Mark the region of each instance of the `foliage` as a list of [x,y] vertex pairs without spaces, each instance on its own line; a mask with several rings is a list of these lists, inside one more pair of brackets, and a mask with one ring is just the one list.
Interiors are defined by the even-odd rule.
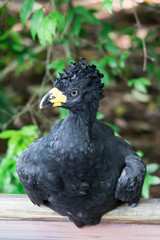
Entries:
[[8,143],[6,155],[4,157],[0,155],[0,192],[5,193],[24,193],[24,190],[21,184],[18,176],[15,170],[16,163],[17,159],[20,155],[26,148],[29,145],[36,139],[38,138],[39,133],[35,125],[29,125],[31,126],[26,126],[24,127],[20,130],[7,130],[1,133],[0,134],[0,139],[8,139]]
[[[103,0],[101,4],[101,8],[105,7],[106,6],[109,13],[112,13],[113,3],[115,1],[111,0]],[[121,8],[123,4],[123,2],[125,0],[119,0],[120,4]]]
[[60,72],[61,74],[63,70],[71,61],[74,62],[74,59],[72,58],[62,59],[62,58],[56,61],[52,61],[47,67],[49,69],[53,69],[55,72],[55,74],[57,77]]
[[149,80],[145,78],[135,78],[137,79],[132,79],[128,81],[128,86],[134,86],[136,90],[137,89],[139,92],[146,93],[147,93],[147,89],[146,86],[151,86],[151,84],[150,80]]
[[1,115],[0,120],[0,129],[4,128],[3,127],[3,126],[7,120],[11,118],[12,114],[15,114],[15,109],[13,105],[6,94],[5,93],[1,88],[0,91],[0,117]]
[[142,196],[145,198],[149,198],[150,196],[150,186],[152,185],[156,185],[160,184],[160,177],[151,175],[152,174],[156,172],[159,168],[159,165],[155,163],[150,163],[152,164],[148,164],[147,167],[147,172],[143,187],[142,192]]
[[31,25],[31,31],[33,39],[34,39],[36,34],[38,35],[39,40],[42,45],[46,46],[46,44],[47,42],[51,44],[52,44],[52,37],[56,35],[56,29],[57,29],[61,32],[63,31],[64,27],[64,17],[61,13],[54,11],[56,12],[51,12],[46,16],[43,19],[42,13],[43,15],[43,10],[41,9],[37,11],[39,12],[37,13],[36,11],[32,18]]
[[[99,61],[95,60],[91,61],[91,63],[95,64],[100,71],[105,75],[103,80],[106,87],[108,87],[111,81],[115,81],[116,77],[121,76],[123,77],[126,67],[126,59],[130,56],[130,52],[122,52],[115,44],[110,34],[115,31],[115,27],[108,23],[103,24],[94,16],[95,10],[85,8],[84,6],[76,6],[68,9],[65,16],[59,11],[52,11],[43,17],[43,9],[41,8],[35,11],[33,9],[35,0],[27,1],[29,0],[24,0],[21,7],[20,16],[21,22],[23,26],[30,17],[30,29],[33,40],[36,41],[36,35],[38,38],[40,43],[45,47],[48,43],[51,44],[55,41],[55,44],[59,45],[64,44],[68,49],[68,53],[74,44],[74,47],[80,47],[80,39],[86,37],[88,34],[88,29],[86,29],[86,23],[94,25],[100,25],[101,30],[99,35],[97,39],[97,46],[100,53],[104,53],[102,54],[106,57],[102,57]],[[17,75],[24,71],[28,70],[35,65],[36,57],[28,48],[24,47],[22,43],[18,42],[18,52],[15,57],[18,59],[19,65],[16,71]],[[130,79],[127,85],[132,86],[141,91],[146,92],[146,81],[144,82],[145,77],[143,77]],[[57,72],[62,69],[63,63],[62,59],[56,60],[57,64],[53,62],[48,65],[48,69],[56,69],[56,75],[58,74]],[[128,29],[128,34],[131,34],[131,40],[134,44],[135,40],[140,47],[142,47],[141,40],[137,37],[133,30]],[[113,5],[114,0],[104,0],[101,5],[102,7],[106,6],[111,13]],[[4,32],[4,37],[2,33],[2,41],[5,37],[4,47],[7,49],[15,45],[9,41],[9,45],[6,44],[6,32]],[[55,1],[55,6],[56,4],[58,10],[65,3],[70,2],[67,0],[63,1]],[[29,55],[28,64],[24,64],[25,55]],[[3,65],[10,61],[10,55],[8,60],[3,59]],[[124,0],[119,0],[121,7]],[[73,57],[69,55],[68,59],[73,59]],[[61,67],[57,70],[56,66],[61,66]],[[148,37],[153,34],[151,32]],[[12,48],[10,52],[14,52]],[[157,76],[158,75],[159,71],[157,71]],[[14,35],[16,34],[14,31]],[[17,35],[18,38],[18,32]]]
[[21,7],[20,16],[21,21],[23,25],[24,25],[24,24],[29,17],[30,17],[32,10],[35,0],[31,0],[27,1],[29,0],[24,0]]
[[107,9],[109,13],[112,13],[113,1],[114,0],[104,0],[101,4],[102,9],[104,6],[107,6]]
[[115,76],[121,75],[124,67],[125,67],[125,61],[126,59],[129,55],[129,53],[125,52],[124,53],[120,53],[119,49],[115,46],[111,40],[107,42],[107,48],[111,53],[112,51],[112,55],[108,56],[109,57],[101,58],[98,62],[97,60],[93,60],[89,63],[92,64],[93,64],[97,66],[97,68],[104,76],[102,80],[104,83],[105,87],[108,87],[110,82],[115,80]]

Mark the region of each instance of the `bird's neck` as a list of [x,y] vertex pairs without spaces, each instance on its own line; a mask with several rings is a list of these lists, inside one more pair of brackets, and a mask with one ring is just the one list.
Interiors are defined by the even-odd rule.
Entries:
[[74,125],[82,130],[83,129],[86,133],[87,135],[88,133],[91,138],[92,132],[92,128],[95,121],[98,108],[99,104],[95,104],[95,102],[93,106],[91,103],[88,107],[86,106],[82,109],[77,109],[73,111],[69,111],[69,113],[67,117],[67,121],[70,120]]

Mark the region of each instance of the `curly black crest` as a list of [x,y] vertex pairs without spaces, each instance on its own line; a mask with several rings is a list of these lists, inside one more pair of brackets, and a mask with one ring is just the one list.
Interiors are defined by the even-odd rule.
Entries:
[[102,99],[104,90],[103,91],[104,84],[100,82],[103,77],[103,74],[102,74],[97,70],[95,65],[86,65],[86,61],[83,57],[82,60],[78,63],[71,62],[70,65],[67,70],[64,69],[62,73],[63,74],[59,74],[55,82],[55,87],[56,87],[62,91],[63,91],[70,86],[77,87],[75,88],[84,86],[84,88],[91,87],[93,91],[94,91],[99,95],[99,99]]

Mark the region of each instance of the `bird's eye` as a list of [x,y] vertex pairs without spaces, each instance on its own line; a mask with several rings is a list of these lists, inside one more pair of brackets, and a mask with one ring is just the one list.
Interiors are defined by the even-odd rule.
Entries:
[[79,92],[77,91],[79,90],[72,90],[71,92],[71,96],[75,97],[76,96],[77,96]]

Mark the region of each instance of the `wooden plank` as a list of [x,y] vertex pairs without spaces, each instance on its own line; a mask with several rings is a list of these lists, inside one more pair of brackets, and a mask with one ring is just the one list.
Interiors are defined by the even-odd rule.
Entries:
[[[65,222],[68,221],[66,217],[61,216],[50,209],[45,207],[40,207],[36,206],[30,201],[26,195],[12,195],[0,194],[0,219],[28,220],[51,221],[61,221]],[[127,223],[150,224],[160,224],[160,199],[141,199],[140,203],[134,208],[128,207],[128,204],[124,204],[108,213],[103,216],[102,221],[104,223]]]
[[83,240],[94,240],[98,239],[103,240],[118,240],[116,239],[123,240],[160,240],[160,226],[156,225],[146,225],[124,224],[115,224],[101,223],[98,225],[86,227],[79,229],[71,223],[67,222],[35,221],[14,221],[0,220],[0,240],[70,240],[74,239]]

